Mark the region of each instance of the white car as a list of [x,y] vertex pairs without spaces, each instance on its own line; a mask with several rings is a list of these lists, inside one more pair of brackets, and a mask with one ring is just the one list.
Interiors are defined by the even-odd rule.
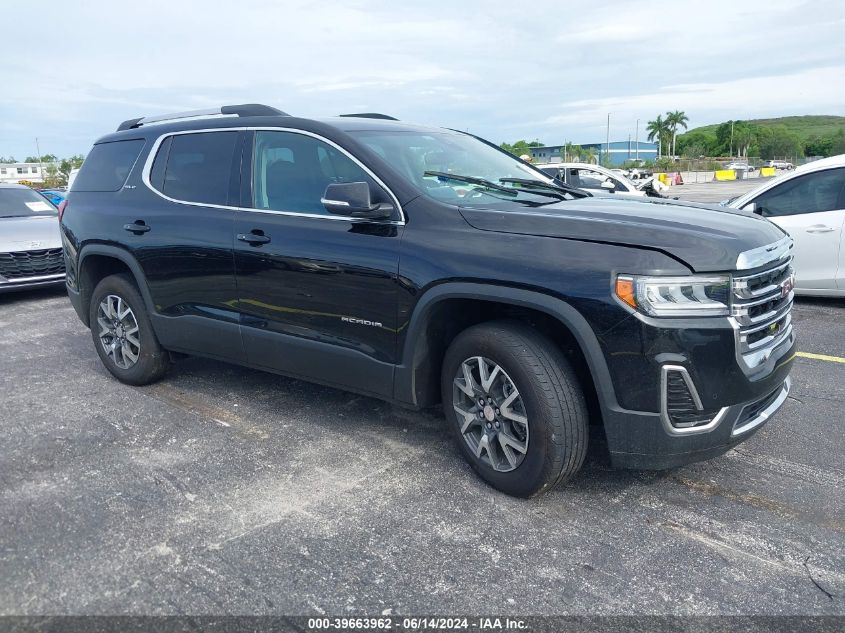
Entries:
[[753,169],[746,163],[738,162],[733,162],[726,165],[724,169],[728,170],[745,171],[749,171]]
[[640,189],[625,177],[601,166],[582,163],[548,163],[534,165],[549,176],[576,187],[595,193],[613,194],[630,197],[642,197],[646,195],[645,191]]
[[796,276],[795,292],[800,295],[845,297],[845,167],[845,154],[806,164],[765,184],[758,188],[727,203],[729,207],[753,212],[769,219],[790,234],[794,241],[794,265]]

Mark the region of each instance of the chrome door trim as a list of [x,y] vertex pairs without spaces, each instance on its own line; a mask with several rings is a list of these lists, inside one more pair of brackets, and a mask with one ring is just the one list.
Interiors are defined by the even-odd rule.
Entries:
[[[174,131],[162,134],[155,141],[145,161],[141,176],[143,184],[156,195],[170,202],[192,206],[207,207],[240,212],[252,212],[328,220],[352,221],[358,223],[362,222],[404,226],[407,219],[398,198],[392,191],[378,176],[351,153],[333,141],[313,132],[293,128],[262,126],[240,126],[234,127],[202,128],[203,129]],[[380,186],[387,192],[400,216],[399,220],[374,221],[359,217],[338,215],[327,215],[255,208],[194,202],[176,199],[166,195],[151,185],[150,176],[153,163],[160,147],[165,139],[177,135],[216,132],[231,132],[235,131],[270,131],[296,133],[314,138],[331,146],[345,155],[362,169]]]

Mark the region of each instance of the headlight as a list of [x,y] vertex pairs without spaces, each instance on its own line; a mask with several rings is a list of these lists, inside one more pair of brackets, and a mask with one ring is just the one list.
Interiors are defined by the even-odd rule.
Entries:
[[615,289],[616,296],[624,303],[645,314],[657,317],[685,317],[728,316],[730,312],[731,279],[729,275],[715,276],[653,277],[619,275],[616,280]]

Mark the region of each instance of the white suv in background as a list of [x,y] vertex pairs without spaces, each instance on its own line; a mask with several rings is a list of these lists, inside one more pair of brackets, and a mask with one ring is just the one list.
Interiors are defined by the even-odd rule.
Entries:
[[794,241],[794,266],[796,273],[796,294],[819,296],[845,296],[845,183],[845,155],[839,155],[807,164],[727,203],[728,207],[751,211],[769,219],[790,234]]

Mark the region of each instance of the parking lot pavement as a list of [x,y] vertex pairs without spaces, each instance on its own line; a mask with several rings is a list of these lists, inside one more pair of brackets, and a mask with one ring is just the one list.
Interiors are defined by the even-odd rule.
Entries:
[[[139,389],[119,384],[101,367],[89,336],[60,292],[0,296],[0,371],[2,390],[0,461],[0,614],[381,614],[584,614],[661,613],[684,614],[845,614],[845,436],[842,432],[845,364],[799,358],[795,361],[793,393],[781,413],[749,441],[719,459],[665,473],[611,471],[598,433],[582,473],[567,486],[535,500],[516,500],[497,493],[477,479],[452,445],[438,414],[409,412],[378,401],[209,360],[185,359],[160,383]],[[794,309],[804,351],[845,355],[845,301],[800,301]]]
[[668,196],[691,201],[711,203],[718,203],[733,197],[742,195],[764,184],[769,179],[755,178],[732,181],[714,181],[703,183],[688,183],[670,187],[663,193]]

